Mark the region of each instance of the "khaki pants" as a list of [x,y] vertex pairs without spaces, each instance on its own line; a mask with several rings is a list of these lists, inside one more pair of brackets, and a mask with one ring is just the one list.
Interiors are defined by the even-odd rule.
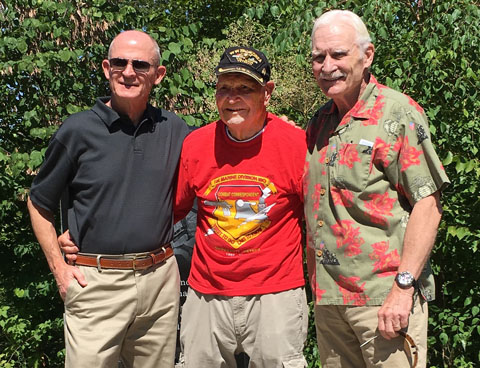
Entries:
[[[315,318],[320,359],[323,368],[351,368],[374,367],[397,368],[409,368],[414,360],[409,357],[410,349],[402,336],[389,340],[379,336],[361,348],[361,344],[379,333],[377,329],[378,321],[377,313],[380,307],[374,306],[357,307],[348,306],[315,305]],[[418,349],[418,359],[417,368],[426,367],[428,305],[417,296],[414,305],[413,313],[410,314],[407,332],[413,339]]]
[[236,368],[235,355],[244,352],[250,357],[249,368],[303,368],[307,366],[303,354],[304,343],[307,337],[308,311],[304,288],[298,288],[283,292],[271,294],[231,297],[202,294],[190,289],[182,313],[182,322],[180,335],[183,354],[178,367],[197,368]]
[[83,289],[74,279],[68,287],[65,302],[65,312],[66,368],[116,368],[120,359],[126,368],[173,368],[174,362],[179,296],[179,274],[175,257],[171,257],[164,262],[143,271],[104,269],[100,272],[94,267],[78,266],[87,279],[88,285]]

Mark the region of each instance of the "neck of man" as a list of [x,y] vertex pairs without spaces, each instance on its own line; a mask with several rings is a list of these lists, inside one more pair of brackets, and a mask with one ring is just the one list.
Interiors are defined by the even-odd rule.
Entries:
[[227,125],[227,129],[230,134],[235,140],[240,141],[244,141],[249,139],[253,137],[263,129],[266,121],[267,112],[265,111],[261,118],[258,119],[255,123],[248,126],[244,126],[243,123],[236,125]]
[[139,123],[146,109],[147,105],[147,101],[141,101],[121,100],[112,96],[111,100],[105,104],[110,107],[114,110],[120,115],[127,115],[134,125],[135,127]]

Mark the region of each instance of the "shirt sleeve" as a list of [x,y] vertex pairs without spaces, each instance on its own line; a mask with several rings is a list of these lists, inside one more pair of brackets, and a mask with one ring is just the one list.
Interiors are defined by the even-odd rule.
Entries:
[[449,184],[449,180],[439,159],[435,151],[431,139],[427,119],[425,115],[417,104],[401,108],[403,114],[399,120],[397,132],[394,136],[394,140],[391,145],[390,153],[391,153],[390,163],[386,169],[386,174],[399,192],[406,196],[412,206],[421,199],[425,198],[439,190],[442,191]]
[[47,149],[43,163],[38,174],[33,181],[30,191],[30,197],[32,202],[44,209],[53,213],[57,210],[61,196],[69,181],[74,170],[74,166],[68,154],[66,147],[54,137],[53,137]]

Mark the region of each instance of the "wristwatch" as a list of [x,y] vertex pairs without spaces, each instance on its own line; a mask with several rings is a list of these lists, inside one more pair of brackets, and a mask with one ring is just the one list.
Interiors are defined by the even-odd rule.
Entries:
[[395,277],[395,280],[398,286],[403,289],[408,289],[411,287],[416,287],[417,282],[416,281],[412,274],[408,271],[404,271],[397,274]]

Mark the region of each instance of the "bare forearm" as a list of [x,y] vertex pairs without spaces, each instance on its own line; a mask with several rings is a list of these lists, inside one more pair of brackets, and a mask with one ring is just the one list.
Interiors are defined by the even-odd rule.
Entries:
[[55,278],[60,295],[64,301],[65,299],[68,286],[72,280],[76,279],[83,288],[87,283],[82,273],[75,267],[66,264],[60,251],[57,238],[57,234],[54,225],[54,221],[53,214],[35,205],[29,198],[27,203],[31,219],[33,229],[38,241],[41,246],[51,270]]
[[420,275],[423,268],[429,257],[434,245],[438,227],[441,218],[442,210],[438,191],[432,195],[423,199],[416,203],[410,216],[405,233],[403,250],[398,271],[410,271],[417,280]]
[[44,253],[52,273],[55,274],[57,269],[62,266],[62,263],[65,264],[57,242],[57,236],[54,224],[54,218],[52,213],[36,205],[28,198],[28,208],[30,215],[33,230],[38,241]]
[[[407,225],[404,241],[404,245],[398,272],[408,271],[417,279],[418,279],[433,247],[442,212],[439,199],[439,193],[436,193],[417,202],[414,207]],[[397,336],[397,331],[408,326],[410,312],[412,307],[414,288],[402,289],[394,281],[391,289],[378,313],[378,328],[382,336],[388,340]]]

